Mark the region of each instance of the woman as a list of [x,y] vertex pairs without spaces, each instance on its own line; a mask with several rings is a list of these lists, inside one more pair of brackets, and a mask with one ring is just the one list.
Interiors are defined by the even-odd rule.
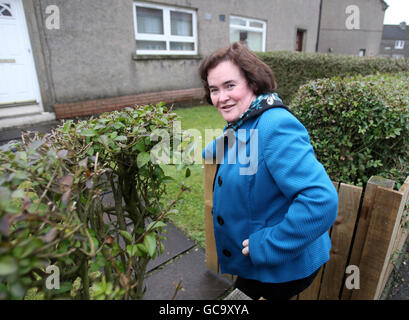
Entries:
[[322,265],[328,261],[331,244],[328,231],[336,219],[338,202],[337,193],[323,166],[317,161],[305,128],[273,92],[277,88],[272,70],[242,43],[234,43],[227,48],[219,50],[203,60],[199,70],[208,102],[215,106],[227,123],[223,135],[206,147],[202,154],[205,160],[216,157],[218,168],[215,178],[213,193],[213,215],[215,239],[221,272],[238,275],[235,286],[253,299],[289,299],[302,291],[311,284]]

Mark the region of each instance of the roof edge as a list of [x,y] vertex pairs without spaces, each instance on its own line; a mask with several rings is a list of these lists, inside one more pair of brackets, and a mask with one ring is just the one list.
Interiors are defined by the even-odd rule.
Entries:
[[380,0],[381,3],[383,7],[383,11],[386,11],[389,6],[384,0]]

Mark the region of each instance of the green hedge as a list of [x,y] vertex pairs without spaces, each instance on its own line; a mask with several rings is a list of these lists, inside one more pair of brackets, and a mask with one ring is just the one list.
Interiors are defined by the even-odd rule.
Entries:
[[[77,122],[69,120],[46,135],[27,132],[22,134],[22,143],[12,141],[0,148],[0,300],[7,299],[41,298],[48,299],[142,299],[145,290],[144,281],[147,263],[164,251],[163,241],[165,237],[162,232],[168,214],[174,211],[173,207],[188,188],[185,184],[179,185],[179,193],[168,202],[162,201],[166,193],[166,185],[174,180],[166,175],[156,160],[154,150],[159,145],[157,141],[162,136],[161,142],[173,141],[172,149],[162,151],[185,153],[189,139],[175,139],[185,133],[176,126],[177,114],[158,104],[105,113],[99,117]],[[103,194],[112,191],[113,200],[109,201]],[[183,170],[185,165],[179,164],[176,169]],[[51,275],[49,270],[51,266],[54,270]],[[185,177],[191,172],[186,170]]]
[[378,175],[395,180],[398,188],[409,174],[409,72],[393,75],[389,74],[365,76],[341,77],[313,80],[302,86],[294,97],[290,107],[307,128],[318,159],[323,163],[332,180],[359,185],[365,184],[372,175]]
[[329,78],[337,76],[367,75],[381,73],[394,73],[409,70],[409,59],[398,59],[375,57],[362,57],[341,55],[314,53],[303,53],[287,51],[257,53],[262,60],[271,67],[275,74],[278,84],[278,88],[277,92],[286,104],[290,104],[292,98],[300,86],[311,80],[323,78]]

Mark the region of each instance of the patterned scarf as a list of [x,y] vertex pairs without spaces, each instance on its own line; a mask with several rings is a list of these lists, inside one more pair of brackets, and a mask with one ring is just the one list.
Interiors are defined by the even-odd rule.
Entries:
[[228,123],[224,129],[225,131],[229,129],[236,130],[246,121],[250,119],[258,116],[268,109],[279,107],[284,108],[290,112],[289,108],[283,104],[282,100],[278,97],[277,93],[269,93],[265,94],[262,94],[256,97],[256,98],[251,104],[249,108],[235,121]]

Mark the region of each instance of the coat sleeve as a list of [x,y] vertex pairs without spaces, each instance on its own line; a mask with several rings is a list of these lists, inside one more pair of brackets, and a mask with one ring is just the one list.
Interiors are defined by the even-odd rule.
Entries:
[[264,160],[273,180],[290,203],[288,210],[281,222],[271,227],[264,228],[250,235],[249,240],[250,258],[255,265],[279,265],[295,258],[315,240],[329,230],[336,218],[338,203],[338,195],[323,166],[316,158],[306,129],[293,115],[284,109],[278,108],[267,111],[268,114],[262,116],[259,123],[259,134]]

